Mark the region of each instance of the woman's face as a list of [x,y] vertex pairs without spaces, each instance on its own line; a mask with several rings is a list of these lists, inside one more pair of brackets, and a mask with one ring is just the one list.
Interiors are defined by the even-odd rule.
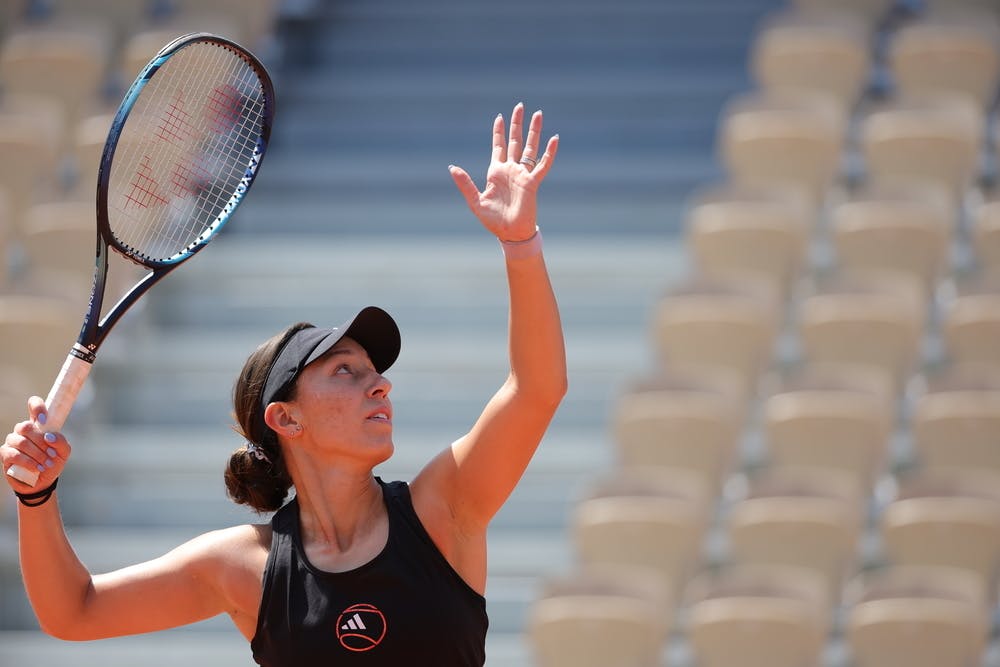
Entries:
[[380,461],[388,458],[392,453],[392,408],[389,396],[392,384],[376,371],[363,347],[352,339],[344,337],[321,358],[310,364],[301,372],[296,383],[295,399],[290,403],[306,441],[301,445],[314,445],[326,449],[333,447],[340,453],[359,456],[369,462],[373,456]]

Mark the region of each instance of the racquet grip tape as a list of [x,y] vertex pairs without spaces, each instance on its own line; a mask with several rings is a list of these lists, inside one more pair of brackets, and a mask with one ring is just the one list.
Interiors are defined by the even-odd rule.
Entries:
[[34,486],[38,482],[39,472],[29,470],[21,466],[14,464],[9,467],[6,473],[9,476],[21,482],[30,486]]

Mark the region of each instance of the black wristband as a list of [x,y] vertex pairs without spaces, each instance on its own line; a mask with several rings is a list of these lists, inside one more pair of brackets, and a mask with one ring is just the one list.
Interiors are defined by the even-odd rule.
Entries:
[[48,501],[55,491],[58,483],[58,476],[50,485],[41,491],[25,494],[19,493],[15,491],[15,495],[22,504],[29,507],[36,507],[42,505]]

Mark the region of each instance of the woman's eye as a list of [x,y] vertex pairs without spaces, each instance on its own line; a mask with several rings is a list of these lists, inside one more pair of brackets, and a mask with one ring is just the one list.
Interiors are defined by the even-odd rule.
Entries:
[[348,365],[344,364],[337,367],[335,373],[340,374],[345,374],[343,373],[350,374],[351,370]]

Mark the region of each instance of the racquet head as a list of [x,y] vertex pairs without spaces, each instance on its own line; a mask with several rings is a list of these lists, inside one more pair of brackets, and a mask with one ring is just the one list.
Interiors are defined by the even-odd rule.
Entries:
[[97,192],[98,230],[110,246],[135,262],[151,268],[160,268],[179,263],[203,247],[224,226],[256,176],[269,139],[274,110],[274,88],[263,65],[249,52],[227,39],[202,32],[181,36],[163,48],[139,75],[127,93],[117,113],[101,159]]

